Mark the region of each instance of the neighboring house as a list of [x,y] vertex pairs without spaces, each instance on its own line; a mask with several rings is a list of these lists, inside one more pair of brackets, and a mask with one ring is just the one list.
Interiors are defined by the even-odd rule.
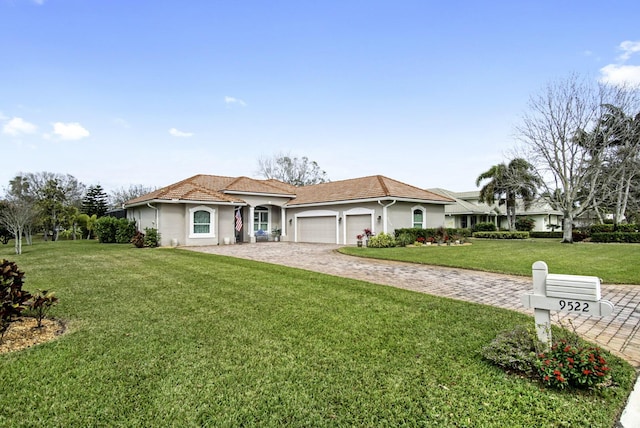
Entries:
[[[445,226],[453,228],[472,228],[479,222],[492,222],[499,228],[508,229],[508,222],[505,205],[494,204],[490,206],[480,201],[480,191],[454,192],[437,188],[429,191],[454,199],[455,203],[445,206]],[[516,217],[529,217],[535,221],[533,231],[549,231],[562,228],[562,213],[551,208],[549,204],[543,200],[537,200],[532,202],[527,210],[525,210],[522,201],[517,201]]]
[[292,186],[277,180],[262,180],[245,177],[225,177],[209,175],[197,175],[126,202],[127,217],[136,221],[138,229],[156,228],[160,234],[162,246],[174,245],[211,245],[272,239],[278,236],[287,241],[344,244],[355,244],[357,235],[367,228],[375,234],[381,232],[393,233],[396,228],[418,227],[427,228],[443,226],[445,217],[445,205],[454,202],[450,198],[379,175],[299,187]]

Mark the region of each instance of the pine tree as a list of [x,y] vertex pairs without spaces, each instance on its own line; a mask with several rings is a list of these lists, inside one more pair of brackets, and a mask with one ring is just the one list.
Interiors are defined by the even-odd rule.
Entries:
[[91,216],[95,214],[98,218],[105,215],[108,207],[107,202],[108,196],[100,185],[96,185],[94,186],[89,186],[85,197],[82,202],[81,212]]

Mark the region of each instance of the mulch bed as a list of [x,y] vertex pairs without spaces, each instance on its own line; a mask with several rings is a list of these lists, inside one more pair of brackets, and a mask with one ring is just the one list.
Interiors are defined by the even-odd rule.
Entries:
[[62,321],[54,319],[42,319],[42,328],[37,328],[37,319],[28,317],[21,317],[12,322],[0,342],[0,354],[3,354],[28,348],[35,345],[53,340],[64,333],[66,329],[65,325]]

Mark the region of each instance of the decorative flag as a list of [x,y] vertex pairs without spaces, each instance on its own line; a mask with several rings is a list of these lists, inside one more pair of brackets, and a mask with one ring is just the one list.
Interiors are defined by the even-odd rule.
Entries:
[[242,228],[243,225],[242,220],[240,213],[240,210],[236,210],[235,219],[236,220],[235,229],[239,232]]

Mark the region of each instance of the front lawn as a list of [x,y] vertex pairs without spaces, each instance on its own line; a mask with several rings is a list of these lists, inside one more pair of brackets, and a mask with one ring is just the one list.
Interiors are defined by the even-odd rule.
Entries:
[[136,249],[131,246],[90,242],[48,242],[24,248],[24,255],[14,256],[10,247],[0,247],[0,257],[16,261],[26,275],[25,289],[53,288],[61,301],[52,314],[67,321],[70,332],[55,341],[12,354],[0,355],[0,426],[24,427],[113,426],[461,426],[493,427],[518,426],[579,426],[612,427],[633,384],[633,368],[613,356],[606,356],[615,374],[613,386],[594,393],[557,392],[525,378],[506,374],[483,360],[479,351],[501,331],[533,320],[519,313],[285,267],[174,249]]
[[549,267],[549,273],[574,274],[596,276],[603,279],[605,283],[635,284],[640,286],[640,244],[605,244],[587,243],[561,244],[558,240],[544,239],[514,240],[501,240],[471,239],[472,245],[456,246],[442,246],[400,247],[379,249],[371,248],[344,247],[339,250],[346,254],[383,259],[470,269],[509,274],[530,276],[532,264],[539,260],[545,261]]

